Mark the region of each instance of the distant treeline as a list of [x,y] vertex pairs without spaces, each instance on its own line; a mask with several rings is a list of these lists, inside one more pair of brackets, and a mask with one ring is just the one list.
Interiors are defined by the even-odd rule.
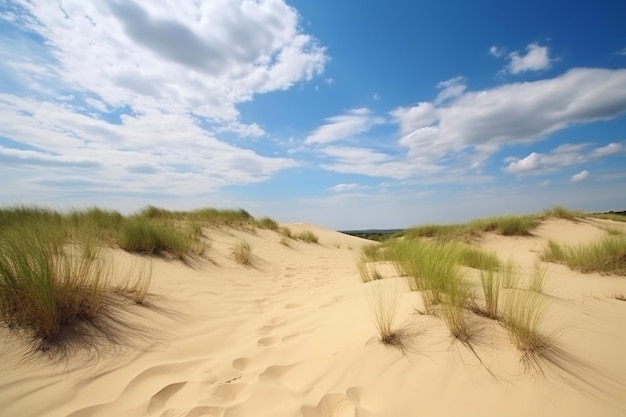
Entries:
[[342,233],[370,240],[377,241],[383,241],[387,239],[401,234],[405,229],[373,229],[371,230],[362,230],[342,231],[339,232]]

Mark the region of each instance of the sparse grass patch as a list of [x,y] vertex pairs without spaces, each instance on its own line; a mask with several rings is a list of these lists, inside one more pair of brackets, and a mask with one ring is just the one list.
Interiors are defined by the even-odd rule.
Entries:
[[529,216],[504,216],[485,219],[480,219],[470,222],[469,227],[473,230],[487,232],[494,232],[506,236],[526,236],[530,235],[532,230],[538,226],[539,220],[537,216]]
[[545,317],[544,300],[542,295],[536,292],[523,290],[515,290],[508,293],[506,299],[503,314],[502,322],[513,344],[522,354],[522,361],[526,369],[533,367],[539,370],[538,360],[546,349],[550,349],[551,345],[551,339],[544,335],[541,330],[541,326]]
[[586,245],[572,246],[563,246],[551,240],[542,254],[542,260],[550,262],[562,263],[573,269],[578,270],[584,273],[595,272],[606,274],[626,275],[626,235],[610,235],[605,237],[602,241]]
[[499,310],[498,310],[500,294],[500,290],[502,287],[502,280],[503,276],[500,271],[496,272],[492,270],[487,271],[481,271],[480,277],[481,279],[481,285],[485,301],[485,307],[479,311],[484,315],[495,320],[499,317]]
[[362,247],[361,252],[361,258],[366,261],[370,261],[374,262],[382,259],[381,256],[381,252],[382,246],[377,244],[370,244]]
[[375,265],[371,265],[363,259],[357,263],[357,268],[361,277],[362,281],[365,283],[376,280],[379,280],[383,278],[380,272]]
[[249,265],[251,262],[252,250],[248,242],[244,241],[241,241],[233,248],[232,253],[235,260],[239,263],[243,265]]
[[319,241],[319,237],[311,231],[307,230],[305,230],[300,232],[297,236],[297,238],[307,243],[318,243]]
[[406,349],[404,345],[402,332],[393,329],[393,323],[397,314],[399,305],[399,291],[395,286],[385,283],[381,285],[377,285],[372,289],[370,289],[369,298],[368,298],[373,316],[374,322],[377,332],[379,341],[384,344],[397,347],[403,351]]
[[293,238],[293,234],[290,228],[289,227],[283,226],[284,227],[280,227],[278,231],[281,234],[286,238]]
[[519,279],[519,269],[513,261],[508,261],[506,264],[502,265],[498,272],[501,276],[501,282],[503,288],[510,289],[516,287],[518,283]]
[[547,266],[541,264],[540,260],[536,260],[533,265],[533,268],[529,285],[529,289],[538,293],[542,293],[544,288],[548,270]]
[[571,210],[566,208],[558,205],[543,211],[543,218],[559,218],[573,221],[579,218],[585,217],[587,215],[583,212],[578,210]]

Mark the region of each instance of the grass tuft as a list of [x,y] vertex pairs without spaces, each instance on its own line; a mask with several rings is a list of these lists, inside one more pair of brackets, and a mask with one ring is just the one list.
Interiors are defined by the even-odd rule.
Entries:
[[297,235],[297,238],[307,243],[318,243],[319,241],[319,237],[312,232],[308,230],[304,230]]
[[244,241],[241,241],[233,248],[232,253],[235,260],[239,263],[243,265],[249,265],[251,262],[252,250],[248,242]]
[[376,328],[378,336],[378,340],[383,344],[397,347],[405,352],[404,338],[402,332],[393,329],[393,325],[399,306],[399,291],[394,285],[384,285],[390,283],[385,283],[380,285],[376,285],[375,289],[371,290],[369,294],[369,301],[373,317],[374,324]]
[[498,308],[500,295],[500,290],[502,287],[503,275],[500,271],[496,272],[491,270],[489,271],[481,271],[480,277],[481,279],[481,285],[485,301],[485,307],[481,312],[486,316],[493,319],[497,319],[499,316],[499,312]]
[[266,229],[274,231],[278,231],[279,227],[278,223],[272,219],[268,217],[263,217],[256,222],[257,226],[263,229]]
[[599,242],[586,245],[572,246],[563,246],[551,240],[542,254],[542,260],[549,262],[553,262],[562,263],[573,269],[586,273],[596,272],[604,274],[626,275],[626,235],[609,235]]
[[538,361],[543,355],[545,350],[550,349],[552,344],[550,338],[544,335],[541,331],[541,326],[545,317],[544,300],[542,295],[536,292],[523,290],[515,290],[507,294],[506,301],[503,313],[503,324],[513,344],[522,354],[521,360],[526,369],[533,368],[538,368]]
[[538,260],[536,260],[533,265],[533,268],[531,278],[529,285],[529,290],[537,292],[542,293],[544,288],[547,275],[548,268],[544,265]]
[[129,252],[151,255],[164,256],[168,256],[177,259],[184,259],[189,256],[198,255],[203,253],[205,248],[197,233],[192,230],[185,230],[164,222],[142,218],[135,218],[124,223],[121,228],[118,243],[121,248]]

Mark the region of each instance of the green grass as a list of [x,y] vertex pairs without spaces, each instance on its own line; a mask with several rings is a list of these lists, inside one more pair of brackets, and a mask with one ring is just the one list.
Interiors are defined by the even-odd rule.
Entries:
[[402,332],[394,329],[393,324],[398,312],[399,302],[399,294],[398,289],[393,286],[383,284],[377,285],[370,290],[369,297],[370,306],[378,336],[378,340],[383,344],[397,347],[403,351],[406,349],[404,341],[405,338]]
[[362,281],[365,283],[376,280],[379,280],[383,278],[380,272],[375,265],[372,265],[363,259],[361,259],[357,264],[357,268],[361,277]]
[[529,290],[537,292],[542,293],[544,289],[547,276],[548,266],[542,265],[540,261],[534,261],[533,268],[529,285]]
[[459,262],[460,264],[471,268],[483,270],[496,270],[501,266],[501,262],[495,253],[491,252],[487,252],[478,248],[463,244],[464,245],[459,246]]
[[366,261],[376,262],[382,259],[381,251],[383,247],[378,244],[370,244],[362,247],[361,252],[361,258]]
[[301,240],[307,243],[318,243],[319,241],[319,237],[315,234],[312,232],[308,230],[304,230],[299,233],[296,237],[300,240]]
[[539,368],[537,359],[541,358],[546,350],[550,349],[552,344],[550,338],[543,334],[541,329],[545,316],[544,299],[542,295],[536,292],[524,290],[515,290],[507,294],[502,321],[512,343],[522,354],[521,360],[526,368]]
[[500,291],[502,287],[503,274],[499,271],[488,270],[490,271],[481,271],[480,277],[481,279],[481,285],[483,292],[485,303],[485,307],[479,310],[483,315],[496,320],[499,316],[499,309]]
[[573,221],[587,216],[585,213],[579,210],[571,210],[566,208],[558,205],[551,208],[547,209],[543,211],[543,218],[559,218]]
[[288,239],[293,238],[293,234],[290,228],[285,226],[278,228],[278,232],[283,235],[283,237],[287,238]]
[[251,264],[252,255],[252,251],[251,247],[247,241],[241,241],[233,247],[232,252],[233,257],[235,261],[243,265],[247,265]]
[[150,274],[139,270],[139,276],[135,281],[130,280],[122,286],[115,287],[111,283],[112,265],[101,255],[99,247],[87,242],[63,243],[64,229],[56,225],[34,223],[30,225],[19,225],[4,231],[0,238],[0,318],[3,324],[12,329],[24,331],[43,344],[55,342],[64,327],[72,325],[78,321],[93,323],[107,304],[112,293],[119,292],[127,293],[137,302],[143,302],[150,282]]
[[121,248],[129,252],[151,255],[170,257],[176,259],[184,259],[190,256],[201,255],[204,250],[204,246],[198,235],[192,229],[185,230],[168,223],[139,217],[125,222],[122,226],[119,235],[118,243]]
[[585,245],[571,246],[563,246],[551,240],[542,254],[542,260],[552,262],[563,263],[572,269],[587,273],[595,272],[605,274],[626,275],[626,235],[609,235],[599,242]]
[[506,264],[502,265],[499,271],[501,278],[502,287],[507,289],[511,289],[516,287],[518,283],[519,279],[519,269],[517,265],[512,261],[508,261]]
[[277,231],[279,230],[279,226],[277,222],[272,219],[268,217],[264,217],[256,221],[257,226],[263,229],[269,229],[267,230]]

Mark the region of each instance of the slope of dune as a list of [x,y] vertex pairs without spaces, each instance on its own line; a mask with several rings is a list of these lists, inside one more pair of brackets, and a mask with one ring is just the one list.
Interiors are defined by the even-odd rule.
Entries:
[[[27,343],[2,329],[0,336],[7,341],[0,353],[0,416],[176,416],[337,417],[432,416],[480,415],[485,416],[625,416],[626,361],[621,360],[626,349],[626,303],[611,298],[617,292],[626,293],[626,277],[583,275],[560,265],[549,264],[545,292],[551,300],[547,328],[554,329],[564,356],[542,368],[525,372],[518,354],[496,322],[478,319],[479,333],[471,349],[451,339],[441,319],[416,313],[420,294],[409,292],[403,278],[394,276],[390,268],[385,280],[362,284],[355,264],[361,248],[371,242],[307,224],[289,224],[292,231],[311,230],[321,238],[318,244],[307,244],[267,230],[206,229],[211,245],[206,257],[187,264],[154,259],[149,308],[137,307],[123,316],[125,333],[122,346],[100,341],[96,348],[77,350],[54,360],[28,353]],[[531,237],[486,236],[479,245],[521,265],[523,280],[550,238],[565,243],[588,242],[602,238],[611,222],[548,220]],[[378,343],[370,304],[377,288],[400,293],[400,308],[393,327],[402,328],[407,336],[407,352]],[[243,266],[232,259],[231,249],[244,239],[252,247],[252,263]],[[116,262],[129,263],[133,257],[120,251],[113,251]]]

